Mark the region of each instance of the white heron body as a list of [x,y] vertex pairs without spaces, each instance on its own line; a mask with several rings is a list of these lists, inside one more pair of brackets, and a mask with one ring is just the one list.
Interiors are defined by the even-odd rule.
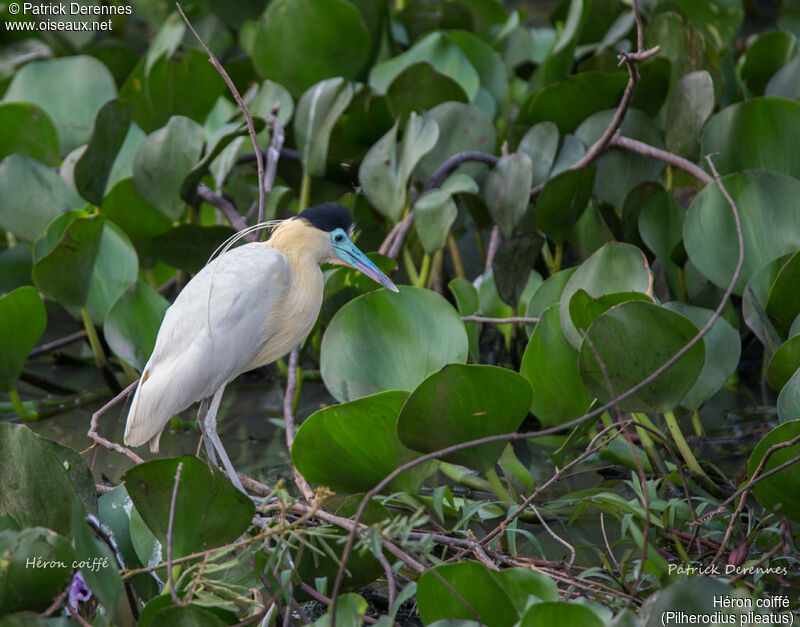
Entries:
[[[323,278],[319,264],[328,254],[315,254],[306,247],[300,255],[287,245],[292,238],[291,232],[281,239],[279,230],[268,243],[249,243],[223,254],[201,270],[185,287],[165,314],[152,355],[144,369],[129,412],[124,439],[129,446],[139,446],[150,440],[151,451],[158,452],[160,435],[172,416],[184,410],[195,402],[212,396],[241,373],[275,361],[303,341],[313,327],[322,304]],[[278,324],[288,319],[292,324]]]

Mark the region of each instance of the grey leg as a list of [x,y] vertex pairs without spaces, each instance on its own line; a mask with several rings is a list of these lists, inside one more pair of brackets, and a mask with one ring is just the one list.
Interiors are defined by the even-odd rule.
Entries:
[[226,452],[217,433],[216,417],[225,387],[224,385],[216,391],[213,397],[203,420],[205,428],[204,435],[211,443],[218,453],[223,466],[232,482],[241,492],[246,493]]
[[201,401],[200,407],[198,413],[198,421],[203,438],[204,445],[206,449],[208,457],[212,465],[216,466],[218,465],[216,457],[216,453],[214,447],[209,441],[209,437],[206,432],[204,421],[208,411],[210,400],[211,399],[207,398]]

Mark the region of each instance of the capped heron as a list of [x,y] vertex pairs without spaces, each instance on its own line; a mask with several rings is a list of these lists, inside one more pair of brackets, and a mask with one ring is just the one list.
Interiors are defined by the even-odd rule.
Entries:
[[397,287],[351,241],[353,223],[347,210],[339,204],[327,203],[304,210],[293,218],[278,222],[268,242],[249,243],[225,252],[205,266],[184,288],[165,313],[152,354],[143,371],[128,413],[124,442],[130,446],[140,446],[149,440],[151,452],[158,452],[160,436],[172,416],[201,400],[198,418],[209,458],[215,466],[217,452],[232,482],[244,491],[216,431],[216,416],[225,387],[240,374],[275,361],[300,344],[311,331],[319,314],[323,295],[323,277],[319,264],[328,263],[350,266],[397,293]]

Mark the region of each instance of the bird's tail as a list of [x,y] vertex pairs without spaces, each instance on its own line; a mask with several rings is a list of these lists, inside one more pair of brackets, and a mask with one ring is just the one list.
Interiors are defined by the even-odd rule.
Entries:
[[124,443],[129,446],[136,447],[150,441],[150,450],[154,453],[158,452],[161,434],[172,416],[183,408],[173,409],[170,402],[169,381],[161,377],[150,376],[149,364],[145,368],[133,398],[128,414],[124,437]]

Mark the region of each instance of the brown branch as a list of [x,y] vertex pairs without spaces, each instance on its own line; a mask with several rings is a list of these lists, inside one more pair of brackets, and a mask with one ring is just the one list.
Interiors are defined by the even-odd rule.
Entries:
[[86,338],[88,333],[84,330],[82,330],[42,345],[31,350],[28,356],[28,359],[34,358]]
[[175,585],[173,573],[172,551],[173,529],[176,501],[184,462],[180,462],[177,467],[170,505],[168,525],[166,538],[167,546],[167,567],[168,583],[173,604],[181,606],[189,605],[180,600],[175,590]]
[[90,424],[90,428],[87,434],[90,439],[106,448],[123,454],[136,463],[140,463],[144,460],[130,449],[119,444],[110,441],[104,438],[97,433],[99,418],[108,411],[129,397],[134,391],[138,384],[138,380],[133,382],[97,411],[93,413]]
[[194,28],[186,16],[180,4],[176,2],[176,6],[181,16],[187,25],[207,54],[212,64],[224,80],[245,118],[252,143],[254,147],[256,156],[259,191],[259,212],[260,220],[263,219],[265,200],[264,177],[264,163],[262,157],[261,150],[258,143],[257,136],[252,117],[235,85],[226,71],[201,37]]
[[634,139],[625,137],[618,134],[610,141],[610,146],[623,149],[664,162],[691,175],[704,185],[712,183],[715,180],[710,176],[701,168],[690,161],[675,154],[649,145]]
[[[217,208],[223,213],[230,224],[238,231],[242,231],[248,227],[247,223],[231,202],[214,192],[202,183],[198,185],[197,192],[200,199]],[[247,234],[243,238],[249,242],[257,241],[255,234]]]
[[[283,410],[285,425],[285,434],[287,446],[287,450],[290,454],[295,434],[294,400],[297,387],[297,373],[299,361],[299,351],[296,347],[290,354],[287,372],[287,381],[283,404]],[[296,484],[307,501],[311,502],[314,498],[314,492],[306,480],[293,465],[290,458],[288,464],[291,466],[294,479]]]
[[484,268],[484,273],[488,272],[492,268],[495,257],[502,241],[502,235],[498,226],[494,225],[491,231],[489,246],[488,246]]

